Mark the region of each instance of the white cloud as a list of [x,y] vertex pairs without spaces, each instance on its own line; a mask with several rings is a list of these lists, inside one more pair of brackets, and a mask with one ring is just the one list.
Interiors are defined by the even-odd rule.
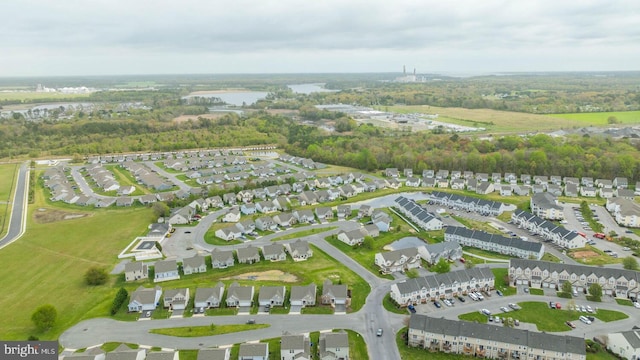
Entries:
[[424,72],[445,71],[628,70],[637,70],[640,62],[640,1],[510,1],[490,0],[480,1],[344,0],[304,1],[294,0],[251,1],[171,0],[94,0],[90,1],[6,0],[3,5],[0,33],[3,49],[0,58],[0,76],[147,73],[184,73],[397,71],[403,63]]

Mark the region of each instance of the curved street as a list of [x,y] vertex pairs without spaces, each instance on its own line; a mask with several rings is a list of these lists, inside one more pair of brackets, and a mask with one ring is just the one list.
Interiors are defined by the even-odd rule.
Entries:
[[12,207],[9,221],[7,234],[0,240],[0,249],[8,245],[21,237],[24,233],[26,229],[26,221],[29,181],[29,162],[21,164],[15,183],[15,187],[13,195]]

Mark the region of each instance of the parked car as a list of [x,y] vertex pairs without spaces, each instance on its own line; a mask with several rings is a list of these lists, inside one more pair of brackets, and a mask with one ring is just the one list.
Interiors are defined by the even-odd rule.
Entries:
[[500,290],[496,290],[496,294],[499,296],[503,296],[503,294]]
[[591,322],[588,318],[584,316],[580,316],[579,319],[582,322],[586,324],[591,324]]
[[461,302],[465,302],[466,301],[464,297],[460,296],[458,296],[458,300]]
[[581,305],[580,308],[580,312],[585,312],[587,311],[585,307],[586,306]]
[[529,293],[529,288],[524,288],[524,292],[527,293]]
[[509,303],[508,306],[509,307],[514,310],[519,310],[520,308],[520,306],[514,303]]
[[447,299],[444,299],[443,302],[446,306],[450,307],[452,306],[451,302]]
[[571,322],[569,321],[566,321],[565,324],[571,328],[574,329],[577,327]]
[[509,308],[502,306],[504,307],[500,307],[500,310],[504,312],[505,312],[505,313],[510,311]]
[[586,311],[589,313],[593,313],[593,309],[589,306],[586,306]]
[[408,310],[412,313],[416,313],[416,309],[415,309],[414,305],[409,304],[411,305],[408,306]]
[[520,324],[519,320],[517,319],[514,320],[514,325],[517,326],[521,325]]
[[472,300],[477,301],[478,301],[478,299],[476,295],[474,293],[470,292],[468,295]]
[[635,308],[640,309],[640,303],[638,302],[634,302],[633,304]]
[[487,309],[481,309],[481,313],[485,314],[485,315],[489,316],[491,315],[491,311],[490,311]]
[[433,302],[434,306],[436,306],[436,308],[441,308],[441,305],[437,300]]
[[549,307],[552,309],[555,309],[556,308],[555,303],[556,302],[550,301],[549,303]]

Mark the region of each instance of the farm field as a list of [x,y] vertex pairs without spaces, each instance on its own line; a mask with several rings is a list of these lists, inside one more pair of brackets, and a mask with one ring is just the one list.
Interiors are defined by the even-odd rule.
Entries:
[[10,202],[12,200],[14,183],[20,164],[1,164],[0,167],[0,238],[2,238],[6,233],[9,221],[10,213],[12,206]]
[[583,121],[558,117],[536,114],[502,111],[487,109],[446,108],[422,105],[420,106],[393,106],[378,108],[380,110],[402,113],[412,113],[439,114],[438,121],[456,124],[465,126],[480,127],[486,128],[489,132],[529,132],[553,130],[576,126],[583,126],[588,125]]
[[553,114],[547,115],[550,117],[555,119],[560,118],[570,120],[575,120],[579,121],[585,125],[608,125],[608,118],[612,116],[616,117],[620,124],[633,124],[640,123],[640,111],[630,111],[626,112],[601,112],[579,113]]
[[[27,231],[20,240],[4,248],[0,254],[0,276],[3,280],[3,287],[13,290],[0,297],[0,305],[6,310],[0,321],[0,338],[8,340],[23,340],[33,335],[43,339],[56,339],[62,331],[83,319],[101,316],[107,313],[117,289],[110,286],[89,287],[85,285],[83,277],[87,269],[92,266],[104,267],[110,271],[117,261],[115,254],[122,250],[133,238],[146,233],[148,224],[154,220],[151,209],[143,208],[108,210],[97,210],[82,213],[63,207],[50,206],[45,202],[42,190],[37,189],[35,204],[29,206]],[[31,314],[38,306],[51,303],[57,310],[58,317],[55,327],[44,333],[37,332],[31,321]]]
[[51,93],[40,92],[22,91],[6,91],[0,92],[0,100],[20,100],[27,101],[44,99],[48,100],[55,99],[59,99],[65,101],[71,99],[76,99],[88,98],[91,94],[73,94]]

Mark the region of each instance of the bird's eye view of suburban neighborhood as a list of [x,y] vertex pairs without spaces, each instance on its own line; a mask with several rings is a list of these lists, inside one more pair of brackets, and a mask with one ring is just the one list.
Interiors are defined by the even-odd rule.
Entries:
[[486,358],[504,360],[640,360],[640,80],[637,32],[610,24],[637,24],[638,5],[526,3],[421,4],[409,1],[361,3],[329,0],[320,3],[231,1],[223,7],[209,2],[92,2],[81,7],[66,1],[27,5],[9,0],[0,33],[5,35],[0,60],[0,265],[0,359],[122,360],[390,360]]

